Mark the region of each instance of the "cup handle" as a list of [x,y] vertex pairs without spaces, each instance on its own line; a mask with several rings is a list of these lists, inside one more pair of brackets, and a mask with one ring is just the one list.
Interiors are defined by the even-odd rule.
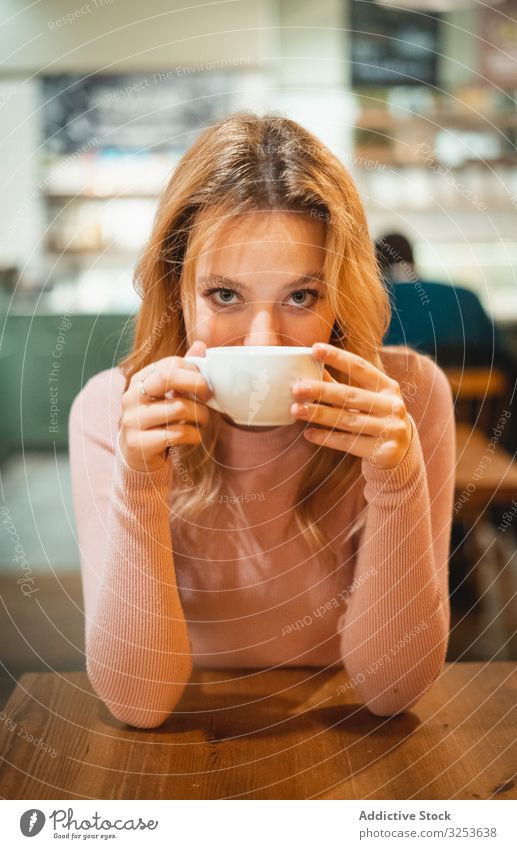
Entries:
[[[189,355],[184,357],[184,361],[190,362],[197,366],[212,390],[214,389],[208,377],[207,370],[207,364],[206,357],[202,357],[194,355]],[[224,413],[224,412],[217,403],[214,398],[210,398],[206,403],[206,405],[219,412]]]

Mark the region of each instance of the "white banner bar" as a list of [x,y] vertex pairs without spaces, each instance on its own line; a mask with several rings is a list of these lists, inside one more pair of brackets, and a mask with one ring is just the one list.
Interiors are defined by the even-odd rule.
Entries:
[[[128,846],[163,847],[209,847],[213,849],[263,849],[267,847],[291,846],[297,849],[314,849],[315,845],[351,849],[357,847],[414,848],[416,840],[420,847],[469,847],[491,847],[499,849],[515,849],[517,842],[516,824],[517,800],[463,801],[331,801],[227,800],[159,800],[39,801],[29,802],[5,800],[1,802],[2,844],[8,848],[23,846],[43,847],[74,844],[112,845],[118,849]],[[26,843],[31,836],[37,838],[34,844]]]

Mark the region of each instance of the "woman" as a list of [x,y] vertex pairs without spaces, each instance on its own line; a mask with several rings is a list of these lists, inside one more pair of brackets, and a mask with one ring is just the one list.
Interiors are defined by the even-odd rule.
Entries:
[[[95,375],[74,400],[69,425],[73,493],[80,548],[85,609],[87,670],[93,688],[116,717],[138,727],[158,727],[175,708],[195,666],[262,667],[287,665],[346,666],[358,699],[377,715],[391,715],[411,706],[436,679],[445,658],[449,630],[448,554],[453,492],[454,440],[452,397],[445,375],[430,359],[405,348],[381,348],[390,315],[360,200],[346,168],[312,135],[286,117],[241,113],[229,116],[203,132],[178,165],[160,201],[153,232],[135,273],[142,298],[132,352],[118,366]],[[211,390],[196,367],[184,357],[220,345],[308,345],[324,365],[324,379],[292,386],[294,424],[271,428],[243,428],[206,405]]]

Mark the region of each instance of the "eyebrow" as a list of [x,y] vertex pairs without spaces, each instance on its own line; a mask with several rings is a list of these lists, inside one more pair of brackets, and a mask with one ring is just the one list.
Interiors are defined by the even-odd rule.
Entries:
[[[198,279],[198,283],[217,283],[246,292],[250,292],[250,287],[240,282],[219,274],[209,274]],[[324,284],[321,273],[315,272],[309,274],[305,274],[294,280],[284,285],[281,290],[284,291],[291,288],[308,282]]]

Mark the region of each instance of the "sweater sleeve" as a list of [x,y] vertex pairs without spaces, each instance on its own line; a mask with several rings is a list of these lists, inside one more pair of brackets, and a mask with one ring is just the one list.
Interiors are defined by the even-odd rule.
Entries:
[[454,492],[455,457],[455,432],[452,394],[446,375],[432,360],[420,356],[420,373],[414,385],[418,390],[406,403],[413,427],[412,441],[403,460],[394,469],[378,470],[367,460],[362,461],[366,518],[355,567],[356,586],[339,621],[341,657],[364,702],[372,713],[380,715],[396,714],[414,704],[438,677],[446,656],[450,619],[448,583],[448,563]]
[[160,725],[175,707],[192,673],[191,648],[175,577],[167,500],[173,477],[171,454],[162,468],[151,472],[136,471],[126,463],[119,446],[118,431],[124,377],[114,368],[90,379],[74,400],[69,416],[69,448],[73,501],[79,546],[85,617],[86,670],[92,687],[115,717],[136,727],[154,727]]

